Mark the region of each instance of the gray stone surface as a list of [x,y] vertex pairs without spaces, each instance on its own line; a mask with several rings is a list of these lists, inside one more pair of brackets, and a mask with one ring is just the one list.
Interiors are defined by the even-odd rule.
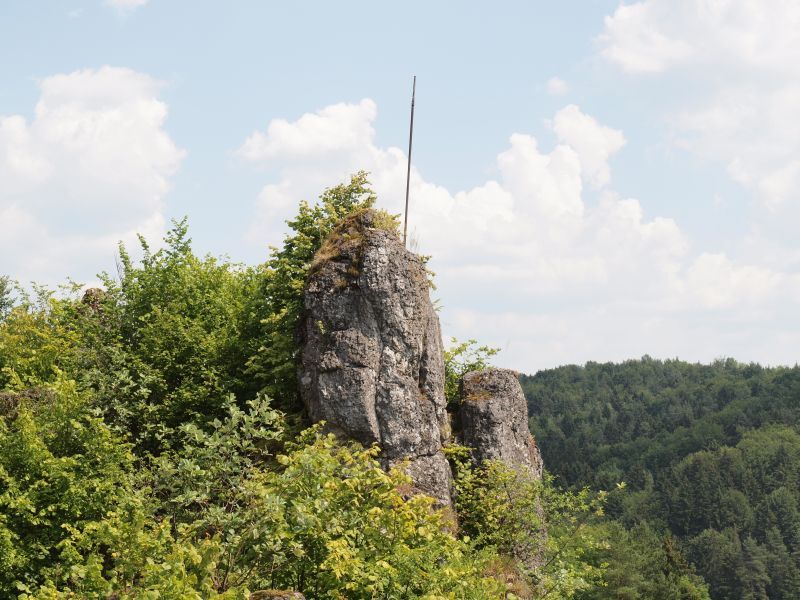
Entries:
[[429,286],[424,266],[418,256],[406,250],[396,233],[379,228],[375,213],[366,211],[348,219],[337,227],[318,254],[306,284],[303,315],[298,335],[301,349],[299,376],[301,396],[313,422],[325,420],[331,430],[355,439],[366,445],[379,443],[384,467],[408,460],[408,473],[413,477],[416,487],[446,505],[450,503],[451,474],[442,450],[442,444],[449,436],[449,422],[443,388],[444,370],[439,322],[429,297]]
[[459,434],[463,443],[472,449],[473,459],[479,463],[488,460],[499,460],[510,466],[525,468],[538,478],[542,477],[542,458],[529,431],[527,404],[516,372],[507,369],[490,368],[466,374],[461,383],[461,403],[458,413]]

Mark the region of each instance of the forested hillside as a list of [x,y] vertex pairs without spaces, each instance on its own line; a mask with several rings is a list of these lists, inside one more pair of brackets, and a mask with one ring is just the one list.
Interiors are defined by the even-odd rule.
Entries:
[[[608,489],[616,482],[626,482],[626,492],[611,499],[608,510],[622,536],[636,539],[648,534],[679,552],[709,584],[712,598],[720,600],[759,599],[795,599],[800,595],[800,368],[768,368],[727,359],[708,365],[690,364],[676,360],[662,361],[647,358],[618,364],[589,363],[584,366],[567,366],[522,377],[531,416],[531,426],[550,472],[568,486]],[[595,592],[586,597],[624,597]],[[631,559],[614,554],[622,564]],[[629,576],[620,571],[619,576],[623,581]]]

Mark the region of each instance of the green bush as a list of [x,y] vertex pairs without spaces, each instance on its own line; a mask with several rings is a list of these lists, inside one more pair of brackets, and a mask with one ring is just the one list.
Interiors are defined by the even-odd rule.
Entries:
[[73,556],[68,550],[72,540],[101,521],[122,502],[131,489],[130,470],[133,458],[127,446],[114,436],[102,420],[89,411],[84,397],[77,392],[74,382],[58,381],[51,387],[43,388],[24,394],[5,394],[0,397],[0,595],[6,597],[52,578],[63,579],[74,565]]
[[447,451],[455,472],[455,506],[462,532],[474,540],[477,548],[490,549],[501,556],[513,559],[506,571],[515,573],[528,597],[537,598],[551,597],[572,598],[579,592],[600,584],[605,566],[591,559],[596,551],[608,547],[608,540],[594,524],[602,517],[606,493],[591,494],[587,488],[574,493],[557,490],[548,475],[539,480],[523,469],[512,468],[499,461],[487,461],[480,465],[474,465],[469,458],[468,448],[452,445]]

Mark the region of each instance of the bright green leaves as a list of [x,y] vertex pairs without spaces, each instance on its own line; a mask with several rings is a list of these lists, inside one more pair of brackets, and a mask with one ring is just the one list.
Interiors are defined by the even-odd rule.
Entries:
[[446,597],[500,598],[504,587],[482,574],[484,561],[474,554],[469,547],[449,533],[444,515],[432,509],[432,500],[422,495],[404,499],[397,490],[408,485],[408,478],[398,472],[385,473],[376,460],[376,450],[341,446],[333,437],[314,434],[313,442],[291,446],[281,460],[283,469],[269,473],[264,482],[276,495],[286,499],[279,530],[283,531],[286,561],[273,573],[274,583],[298,589],[316,598],[424,597],[431,594]]
[[81,333],[76,324],[80,317],[73,302],[69,300],[59,300],[52,297],[52,293],[39,287],[36,299],[24,298],[23,302],[11,309],[0,322],[0,389],[19,390],[50,383],[57,379],[60,372],[73,370],[81,342]]
[[142,240],[144,256],[140,265],[135,265],[122,247],[120,251],[122,268],[119,282],[105,276],[106,292],[98,309],[94,311],[79,378],[95,392],[96,400],[113,426],[133,439],[138,451],[159,452],[180,442],[179,427],[185,423],[203,424],[223,415],[229,394],[243,387],[238,371],[243,360],[236,343],[246,300],[253,294],[252,272],[237,265],[209,257],[199,258],[192,253],[185,220],[175,223],[165,239],[165,246],[153,254]]
[[410,482],[399,472],[385,473],[376,461],[377,449],[342,445],[332,436],[319,434],[319,426],[306,431],[276,454],[282,433],[281,416],[259,400],[244,411],[231,406],[229,415],[208,433],[195,429],[187,434],[188,443],[182,452],[162,455],[154,464],[152,481],[165,513],[201,540],[208,535],[220,540],[225,551],[217,560],[217,588],[292,588],[315,598],[421,597],[432,592],[447,597],[500,598],[504,586],[482,574],[485,560],[448,532],[444,515],[432,510],[432,500],[421,495],[405,500],[397,490]]
[[130,492],[131,485],[129,473],[133,459],[127,447],[114,437],[102,421],[89,411],[85,399],[78,394],[72,382],[59,381],[51,387],[21,394],[4,396],[5,410],[0,409],[0,595],[6,596],[21,589],[20,585],[52,577],[61,578],[75,566],[76,553],[67,551],[71,540],[100,521]]
[[554,487],[551,479],[537,480],[526,471],[511,468],[500,462],[488,461],[477,467],[471,463],[467,449],[459,446],[451,446],[446,450],[455,470],[455,506],[461,530],[479,548],[489,549],[507,560],[498,562],[502,574],[530,597],[537,598],[548,597],[569,598],[602,582],[604,568],[592,560],[594,553],[608,545],[606,539],[593,525],[602,514],[606,493],[593,494],[585,489],[574,493],[561,491]]

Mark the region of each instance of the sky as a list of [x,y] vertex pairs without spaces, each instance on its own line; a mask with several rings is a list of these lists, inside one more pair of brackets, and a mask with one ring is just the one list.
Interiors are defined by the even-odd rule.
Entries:
[[683,0],[520,2],[214,2],[203,0],[5,0],[0,9],[0,274],[54,286],[69,279],[91,285],[100,271],[114,271],[118,241],[135,248],[138,233],[156,245],[171,221],[188,215],[195,250],[250,264],[261,263],[281,240],[301,198],[310,200],[358,170],[368,170],[382,209],[403,212],[411,76],[418,76],[409,226],[412,248],[431,257],[443,334],[500,347],[497,364],[529,373],[563,364],[654,357],[706,362],[725,357],[771,365],[796,365],[800,356],[800,4],[793,0]]

